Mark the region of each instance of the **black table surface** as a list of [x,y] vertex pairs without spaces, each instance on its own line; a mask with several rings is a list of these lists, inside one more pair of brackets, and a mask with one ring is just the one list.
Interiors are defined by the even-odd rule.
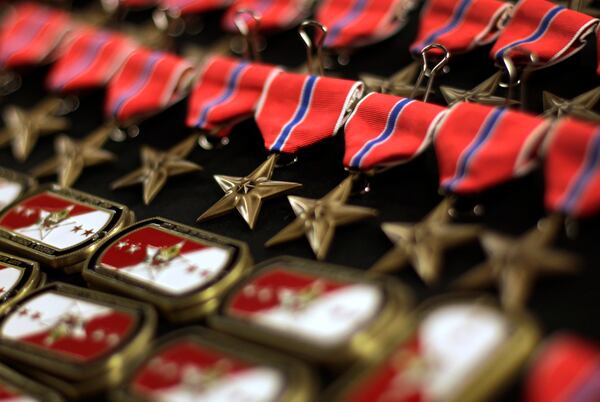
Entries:
[[[252,171],[267,155],[254,121],[247,121],[234,128],[229,146],[210,151],[197,148],[187,158],[203,166],[203,171],[169,179],[166,186],[149,206],[143,205],[140,186],[111,191],[108,183],[139,166],[139,149],[143,144],[166,150],[191,133],[185,126],[186,102],[184,101],[142,123],[139,137],[122,142],[110,142],[104,147],[120,157],[116,163],[86,169],[74,188],[129,205],[139,219],[160,216],[248,242],[256,263],[280,255],[290,255],[312,259],[313,255],[305,238],[267,249],[263,243],[294,219],[294,215],[285,197],[265,202],[255,230],[250,230],[238,214],[233,213],[198,225],[195,219],[223,195],[212,174],[243,175]],[[338,229],[326,261],[366,270],[390,248],[391,244],[379,227],[383,221],[418,221],[442,199],[438,191],[437,163],[433,149],[429,149],[414,160],[373,177],[371,181],[372,191],[366,195],[353,195],[350,203],[375,208],[380,212],[377,218]],[[575,252],[586,262],[578,276],[540,280],[529,302],[529,310],[539,322],[545,336],[560,330],[574,331],[592,340],[600,340],[600,322],[595,314],[600,313],[598,227],[599,220],[594,218],[577,222],[578,234],[572,239],[562,234],[555,246]],[[459,199],[465,210],[477,203],[483,205],[485,213],[478,221],[490,229],[516,235],[530,228],[546,214],[543,203],[543,172],[538,169],[524,177],[469,199]],[[276,170],[274,179],[298,182],[305,185],[294,194],[315,198],[320,198],[347,176],[342,165],[344,139],[341,133],[335,137],[301,151],[297,163]],[[541,113],[543,89],[568,98],[597,86],[595,37],[583,50],[560,64],[534,73],[529,81],[525,109],[534,114]],[[412,61],[407,49],[416,34],[420,5],[409,15],[409,22],[403,30],[384,42],[353,52],[348,66],[336,68],[335,74],[356,79],[361,71],[388,76]],[[428,289],[410,267],[394,275],[411,288],[418,300],[451,291],[449,284],[461,274],[485,259],[480,244],[474,243],[451,250],[446,254],[444,276],[437,286]],[[497,70],[489,56],[489,46],[464,55],[454,55],[449,73],[439,77],[438,84],[467,88],[475,86]],[[264,61],[296,69],[306,59],[303,45],[295,30],[267,37],[267,46],[263,54]],[[73,126],[68,134],[78,139],[102,122],[103,92],[82,94],[80,108],[70,116]],[[43,89],[47,67],[25,73],[23,89],[0,101],[4,104],[32,105],[48,94]],[[25,172],[53,154],[53,137],[41,138],[31,157],[23,164],[17,162],[7,148],[0,150],[0,165]],[[205,16],[205,31],[195,37],[185,36],[177,41],[178,45],[194,42],[205,45],[217,40],[223,35],[218,26],[220,13]],[[523,383],[523,373],[496,399],[509,402],[522,399]],[[86,286],[80,275],[67,276],[48,270],[50,280],[60,280]],[[149,19],[149,11],[129,14],[128,19],[135,24]],[[336,377],[321,370],[324,386]],[[172,326],[162,322],[160,334],[174,330]],[[433,101],[444,105],[437,91]]]

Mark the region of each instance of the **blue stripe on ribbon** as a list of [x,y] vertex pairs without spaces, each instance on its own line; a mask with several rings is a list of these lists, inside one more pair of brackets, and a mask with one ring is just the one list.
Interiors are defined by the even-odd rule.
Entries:
[[129,89],[124,92],[115,102],[113,107],[111,111],[114,117],[116,116],[120,110],[124,106],[122,105],[137,93],[137,92],[141,90],[151,76],[154,66],[160,59],[161,53],[156,52],[151,54],[145,64],[141,73],[136,81],[131,85]]
[[16,38],[13,38],[10,42],[2,44],[5,48],[3,52],[4,60],[6,60],[16,52],[20,50],[28,44],[42,29],[44,27],[50,16],[48,13],[43,10],[35,10],[35,18],[31,17],[29,18],[33,20],[32,24],[26,24],[18,33]]
[[598,395],[600,395],[600,365],[597,364],[595,369],[593,371],[588,377],[585,382],[570,395],[568,399],[569,402],[588,402],[592,401],[597,400]]
[[600,129],[595,134],[588,154],[585,160],[582,172],[575,179],[575,181],[570,190],[566,195],[562,204],[562,211],[568,213],[572,212],[577,206],[577,204],[590,181],[598,171],[600,167]]
[[238,85],[241,76],[243,71],[248,65],[245,61],[237,65],[231,72],[229,77],[227,81],[227,85],[223,93],[219,96],[213,99],[204,105],[201,109],[200,114],[195,126],[202,129],[206,122],[209,112],[215,107],[227,101],[233,94]]
[[361,149],[352,157],[349,167],[356,169],[360,168],[364,158],[367,156],[372,149],[388,140],[392,135],[396,126],[399,117],[406,106],[414,101],[410,99],[403,99],[395,104],[391,110],[384,129],[377,137],[372,139],[365,143]]
[[90,66],[91,66],[99,54],[100,49],[107,43],[109,36],[103,33],[98,33],[94,38],[93,42],[87,47],[83,56],[78,59],[76,63],[72,64],[60,77],[58,85],[62,88],[69,82],[86,70]]
[[343,29],[362,13],[362,11],[367,7],[368,0],[357,0],[353,7],[352,7],[348,13],[343,16],[340,20],[331,27],[328,34],[325,39],[326,46],[329,46],[336,41]]
[[473,143],[466,149],[458,163],[456,175],[444,186],[452,192],[464,178],[467,174],[470,163],[477,153],[492,135],[496,126],[500,119],[506,112],[507,110],[503,108],[496,108],[491,112],[482,126]]
[[424,40],[412,48],[413,52],[420,52],[425,47],[433,43],[436,39],[442,35],[447,33],[454,29],[461,21],[464,17],[468,8],[471,4],[473,0],[461,0],[461,1],[457,9],[454,13],[452,18],[449,23],[436,30],[432,33]]
[[305,81],[302,90],[300,105],[293,117],[284,127],[272,146],[270,150],[280,152],[290,135],[292,131],[304,118],[306,116],[318,77],[310,75]]
[[523,44],[535,41],[544,35],[548,29],[552,20],[555,18],[558,13],[566,8],[562,6],[556,6],[548,11],[544,16],[537,28],[530,36],[507,45],[496,52],[496,59],[500,61],[505,53],[509,50]]

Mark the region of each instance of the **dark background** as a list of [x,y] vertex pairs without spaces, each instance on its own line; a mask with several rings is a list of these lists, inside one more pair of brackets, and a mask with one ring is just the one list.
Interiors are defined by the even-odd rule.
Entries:
[[[234,128],[229,146],[211,151],[196,148],[187,159],[203,165],[205,171],[172,178],[149,207],[142,203],[141,186],[111,191],[108,184],[140,165],[138,151],[142,143],[165,150],[187,137],[191,131],[184,126],[187,99],[140,125],[141,135],[121,143],[110,142],[104,147],[117,154],[119,159],[115,164],[88,168],[76,184],[75,188],[125,204],[134,210],[138,219],[161,216],[248,242],[256,262],[284,254],[312,259],[313,255],[305,238],[266,250],[263,243],[294,219],[294,215],[284,196],[264,203],[255,231],[251,231],[237,212],[197,225],[195,219],[223,195],[211,175],[218,174],[241,176],[249,173],[268,156],[254,122],[248,121]],[[379,211],[379,218],[338,229],[326,261],[366,270],[390,248],[391,244],[380,229],[382,221],[418,221],[439,202],[437,167],[434,151],[429,149],[408,164],[394,168],[371,179],[372,190],[368,195],[351,197],[350,203],[375,208]],[[585,266],[579,276],[540,280],[529,302],[529,310],[538,320],[546,335],[561,330],[570,330],[596,341],[600,340],[600,324],[597,319],[600,308],[598,253],[599,218],[577,222],[578,234],[574,239],[563,235],[557,241],[557,246],[577,253],[584,258]],[[518,234],[532,227],[546,212],[543,206],[543,173],[538,169],[525,177],[482,194],[473,199],[460,199],[464,212],[477,202],[485,207],[485,215],[479,220],[489,229]],[[341,134],[300,152],[298,163],[275,171],[274,179],[299,182],[305,185],[294,194],[319,199],[347,176],[342,165],[344,141]],[[584,50],[564,62],[533,74],[528,85],[526,109],[535,114],[542,112],[541,90],[548,90],[562,97],[570,98],[597,86],[595,37],[591,36]],[[348,66],[336,69],[335,74],[355,79],[360,71],[388,76],[412,61],[407,49],[416,34],[419,6],[409,15],[409,23],[400,33],[382,43],[354,52]],[[443,280],[435,288],[426,288],[410,267],[395,275],[411,288],[419,300],[450,291],[448,284],[485,258],[481,248],[475,243],[447,252]],[[436,83],[470,89],[495,72],[496,68],[488,55],[489,46],[452,59],[450,72],[440,77]],[[268,37],[263,60],[293,68],[299,67],[306,57],[303,45],[295,30]],[[103,93],[82,94],[80,108],[70,116],[74,128],[67,134],[80,138],[102,122]],[[1,100],[2,106],[10,103],[29,107],[46,95],[43,84],[47,67],[24,73],[24,85],[20,91]],[[53,154],[53,137],[41,138],[29,161],[19,164],[7,149],[0,150],[0,165],[24,172]],[[204,17],[205,30],[196,37],[186,36],[177,40],[178,48],[184,43],[209,44],[222,37],[219,27],[220,13]],[[502,401],[515,401],[521,399],[523,375],[497,398]],[[138,24],[149,21],[150,12],[135,12],[127,15],[127,21]],[[69,277],[46,270],[51,278],[84,285],[79,275]],[[174,329],[163,323],[160,333]],[[433,102],[444,104],[438,96],[434,96]],[[323,375],[325,384],[334,377]],[[464,220],[473,219],[465,212]]]

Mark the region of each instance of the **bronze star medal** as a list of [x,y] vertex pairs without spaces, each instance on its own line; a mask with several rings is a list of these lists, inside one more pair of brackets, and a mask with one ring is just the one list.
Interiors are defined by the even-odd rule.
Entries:
[[[441,85],[440,90],[449,107],[461,102],[470,102],[493,106],[501,106],[505,104],[506,100],[502,97],[494,95],[502,77],[502,71],[499,71],[472,89],[470,90],[465,90]],[[510,100],[512,104],[518,103],[516,100]]]
[[404,223],[384,223],[381,228],[394,244],[394,248],[377,261],[370,271],[381,273],[388,273],[411,264],[423,281],[429,285],[434,284],[439,278],[443,264],[443,255],[446,250],[465,244],[474,240],[478,237],[480,230],[479,225],[467,224],[454,224],[450,222],[450,216],[448,212],[451,203],[451,199],[445,199],[420,222],[414,224]]
[[[369,74],[361,74],[360,78],[371,91],[386,93],[398,96],[409,97],[412,93],[414,89],[414,83],[421,67],[419,63],[413,62],[393,75],[388,79]],[[415,95],[419,96],[423,94],[426,88],[419,88]]]
[[482,245],[488,257],[487,261],[476,267],[457,281],[456,286],[466,288],[474,288],[487,287],[497,281],[500,292],[502,303],[506,309],[511,310],[522,308],[526,301],[534,281],[538,276],[572,274],[577,272],[578,260],[569,253],[551,248],[550,245],[562,223],[562,218],[558,216],[552,216],[540,222],[537,227],[530,230],[523,235],[515,238],[490,232],[484,233],[481,238]]
[[356,222],[377,215],[377,211],[369,208],[347,205],[345,204],[351,192],[354,178],[350,176],[334,189],[322,198],[317,200],[294,196],[289,196],[288,199],[296,216],[295,220],[266,242],[267,247],[293,240],[305,235],[317,259],[321,260],[325,258],[332,241],[336,227]]
[[58,176],[60,186],[71,187],[76,181],[85,167],[92,166],[112,161],[116,159],[113,153],[100,149],[105,142],[113,129],[113,125],[104,125],[82,140],[78,141],[63,135],[59,137],[55,140],[55,150],[56,156],[32,169],[31,174],[36,177],[47,176],[56,173]]
[[199,222],[225,214],[236,208],[240,214],[247,223],[251,229],[253,229],[262,205],[263,200],[269,198],[279,195],[295,188],[301,187],[301,184],[292,182],[274,181],[271,180],[277,158],[277,154],[271,154],[268,159],[247,176],[239,177],[220,175],[215,175],[214,178],[225,193],[221,199],[201,215],[198,219]]
[[12,147],[13,155],[21,162],[27,159],[40,136],[51,134],[66,130],[70,127],[70,122],[65,118],[58,115],[63,103],[62,99],[52,98],[43,101],[38,104],[31,110],[26,110],[17,106],[12,105],[7,107],[3,114],[5,124],[5,128],[0,134],[0,146],[6,145],[10,142]]
[[197,135],[192,135],[166,152],[159,151],[147,146],[143,146],[141,150],[141,155],[142,167],[139,168],[112,183],[111,188],[116,189],[133,185],[140,183],[143,185],[143,195],[144,203],[147,205],[151,202],[167,182],[168,177],[192,172],[202,170],[201,166],[184,159],[193,149],[196,145],[197,139]]
[[597,113],[591,110],[597,103],[600,99],[600,87],[597,87],[580,95],[570,100],[564,99],[546,91],[543,92],[543,100],[544,110],[543,117],[561,117],[568,115],[587,120],[596,122],[600,122],[600,114]]

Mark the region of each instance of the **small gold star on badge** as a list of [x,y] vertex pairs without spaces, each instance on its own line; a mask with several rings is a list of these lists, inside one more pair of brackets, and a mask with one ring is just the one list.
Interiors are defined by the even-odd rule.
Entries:
[[567,100],[551,93],[547,91],[543,91],[543,104],[544,110],[543,117],[557,117],[559,118],[567,115],[596,122],[600,122],[600,114],[597,113],[591,110],[598,102],[600,99],[600,87],[598,87],[579,95],[573,99]]
[[31,109],[27,110],[17,106],[11,105],[6,108],[3,113],[5,128],[0,134],[0,146],[4,146],[10,142],[12,147],[12,151],[15,158],[21,162],[26,160],[31,153],[40,136],[52,134],[68,129],[71,123],[65,118],[57,115],[62,108],[63,100],[56,98],[50,98],[41,102]]
[[[469,102],[492,106],[500,106],[504,105],[506,101],[504,97],[496,96],[494,94],[500,82],[503,72],[499,71],[472,89],[468,90],[445,86],[441,86],[440,90],[449,107],[461,102]],[[510,100],[511,104],[519,103],[515,100]]]
[[386,273],[401,269],[411,264],[417,273],[426,284],[433,285],[439,278],[443,264],[443,254],[450,249],[477,239],[480,232],[480,226],[472,224],[461,224],[451,223],[448,211],[452,200],[446,198],[420,222],[414,224],[406,223],[383,223],[382,228],[385,233],[394,244],[393,248],[371,267],[372,272]]
[[[371,91],[386,93],[398,96],[408,97],[413,93],[415,80],[421,67],[419,63],[413,62],[396,73],[387,79],[385,78],[369,74],[361,74],[360,78]],[[425,92],[425,88],[419,88],[415,96],[421,95]]]
[[331,244],[337,226],[345,225],[376,216],[378,212],[373,209],[345,204],[351,192],[354,178],[350,176],[334,189],[322,198],[317,200],[294,196],[287,197],[296,216],[295,220],[264,244],[268,247],[293,240],[305,235],[317,259],[321,260],[325,258]]
[[201,166],[183,159],[195,148],[198,136],[192,135],[166,152],[162,152],[154,149],[148,146],[142,146],[140,154],[142,163],[141,167],[113,182],[110,186],[113,190],[141,183],[143,186],[143,199],[145,204],[148,205],[165,185],[169,177],[201,170]]
[[539,222],[537,226],[519,237],[511,237],[491,232],[484,233],[481,237],[481,242],[488,257],[486,261],[468,272],[456,282],[456,287],[469,289],[487,287],[497,281],[503,306],[508,310],[516,310],[523,307],[531,290],[534,281],[540,276],[573,274],[578,271],[578,259],[569,253],[551,248],[550,244],[556,236],[562,222],[562,218],[558,216],[552,216]]
[[48,176],[57,173],[59,184],[65,187],[69,187],[73,185],[79,177],[85,167],[92,166],[112,161],[116,159],[114,154],[101,148],[108,138],[111,131],[114,127],[111,125],[106,125],[101,127],[82,140],[78,141],[63,135],[59,136],[55,141],[55,150],[56,156],[32,169],[31,174],[36,177]]
[[263,200],[279,195],[295,188],[301,187],[301,184],[292,182],[276,181],[271,180],[277,158],[277,154],[271,154],[268,159],[247,176],[239,177],[220,175],[215,175],[214,178],[225,193],[221,199],[201,215],[197,220],[199,222],[225,214],[236,208],[240,214],[247,223],[251,229],[253,229],[261,208]]

